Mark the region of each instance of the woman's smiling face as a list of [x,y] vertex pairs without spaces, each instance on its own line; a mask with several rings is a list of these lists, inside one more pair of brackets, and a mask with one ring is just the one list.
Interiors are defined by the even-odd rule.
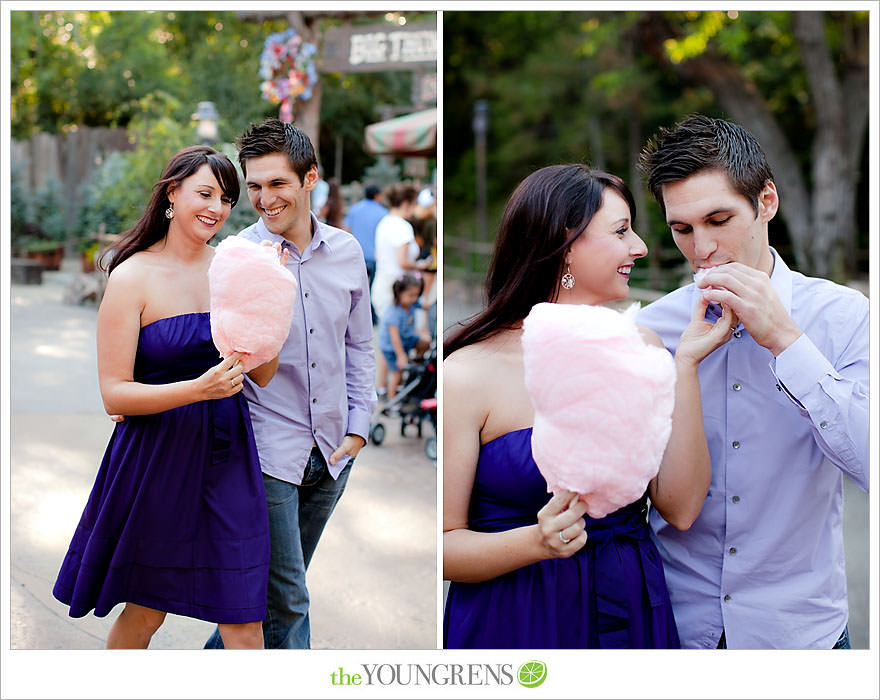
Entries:
[[173,206],[174,216],[171,223],[176,229],[192,234],[206,241],[210,240],[222,227],[231,212],[232,202],[223,192],[209,165],[205,163],[194,173],[180,182],[175,188],[168,193],[168,197]]
[[602,205],[595,214],[586,229],[572,244],[566,259],[567,268],[575,279],[574,287],[570,290],[561,287],[557,301],[564,303],[581,303],[594,304],[625,298],[629,295],[629,280],[634,261],[647,253],[647,247],[631,227],[631,212],[625,199],[614,188],[608,187],[603,192]]

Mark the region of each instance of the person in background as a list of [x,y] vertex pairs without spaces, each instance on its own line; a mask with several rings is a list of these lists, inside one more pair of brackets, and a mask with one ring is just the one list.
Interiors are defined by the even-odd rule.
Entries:
[[409,275],[403,275],[391,285],[395,302],[386,309],[381,321],[378,338],[378,345],[385,358],[389,368],[386,390],[387,401],[391,401],[395,395],[401,379],[401,372],[408,365],[410,351],[424,352],[429,346],[431,338],[427,330],[417,324],[415,311],[419,306],[419,297],[422,292],[422,280]]
[[338,180],[331,178],[328,183],[329,187],[328,191],[328,195],[320,214],[319,219],[330,226],[344,230],[348,230],[344,223],[343,211],[344,205],[340,186]]
[[[417,190],[410,183],[398,183],[384,190],[384,198],[389,207],[388,213],[377,224],[375,242],[376,275],[371,288],[372,299],[377,313],[382,317],[386,309],[393,301],[392,285],[397,278],[406,273],[417,273],[427,269],[431,263],[426,260],[418,260],[419,247],[415,240],[413,228],[408,219],[412,216],[417,200]],[[384,355],[380,353],[377,358],[377,376],[376,385],[381,388],[386,387],[388,367],[385,361]]]
[[318,165],[318,179],[311,193],[310,200],[310,208],[315,215],[319,217],[326,203],[329,193],[329,183],[324,180],[324,171],[323,166]]
[[[371,286],[376,274],[375,245],[375,237],[376,227],[380,220],[388,213],[388,209],[380,202],[381,189],[373,184],[368,184],[365,188],[363,198],[351,206],[345,216],[344,225],[351,233],[359,243],[363,251],[369,282]],[[378,321],[378,317],[371,301],[371,313],[374,326]]]
[[420,249],[417,260],[428,260],[429,266],[421,273],[424,280],[424,287],[420,301],[425,315],[424,325],[428,328],[432,338],[436,337],[437,288],[435,283],[437,267],[436,224],[436,203],[435,196],[428,187],[419,192],[416,205],[411,222],[413,226],[415,239]]

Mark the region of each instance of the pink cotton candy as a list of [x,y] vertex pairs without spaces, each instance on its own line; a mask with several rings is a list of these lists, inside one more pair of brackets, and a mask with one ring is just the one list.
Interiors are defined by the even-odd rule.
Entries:
[[248,353],[241,361],[246,372],[274,358],[279,352],[289,333],[296,295],[297,285],[291,272],[279,264],[278,254],[274,247],[261,245],[236,236],[230,236],[219,243],[209,269],[211,333],[214,343],[223,357],[227,357],[234,351]]
[[623,313],[601,306],[539,303],[524,320],[522,337],[526,384],[535,409],[532,450],[535,462],[548,484],[548,491],[568,490],[580,494],[590,516],[598,519],[639,499],[658,470],[670,433],[674,401],[675,367],[671,355],[663,349],[645,344],[635,324],[638,303]]

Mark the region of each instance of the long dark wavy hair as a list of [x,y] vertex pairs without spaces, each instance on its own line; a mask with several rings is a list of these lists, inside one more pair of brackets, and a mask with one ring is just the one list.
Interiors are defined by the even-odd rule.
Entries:
[[444,356],[448,356],[456,350],[489,338],[502,330],[516,327],[536,303],[557,300],[566,253],[572,244],[584,231],[602,204],[604,189],[613,187],[629,205],[631,224],[635,222],[636,210],[634,199],[627,185],[618,176],[581,164],[545,166],[526,177],[517,187],[507,202],[497,233],[495,248],[486,283],[488,305],[486,309],[462,323],[461,327],[451,332],[444,343]]
[[166,165],[160,178],[153,187],[152,195],[142,215],[132,228],[122,233],[119,241],[109,248],[99,264],[109,274],[126,259],[165,238],[168,232],[170,221],[164,214],[169,205],[168,193],[203,165],[208,164],[224,195],[230,199],[233,207],[238,202],[240,191],[239,179],[235,167],[228,157],[207,146],[200,145],[185,148],[177,152]]

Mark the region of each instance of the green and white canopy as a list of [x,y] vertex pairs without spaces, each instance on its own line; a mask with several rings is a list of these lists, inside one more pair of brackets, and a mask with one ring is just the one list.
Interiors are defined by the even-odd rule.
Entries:
[[391,155],[400,157],[421,156],[433,156],[436,152],[437,118],[437,108],[432,108],[369,125],[365,129],[365,151],[374,155]]

